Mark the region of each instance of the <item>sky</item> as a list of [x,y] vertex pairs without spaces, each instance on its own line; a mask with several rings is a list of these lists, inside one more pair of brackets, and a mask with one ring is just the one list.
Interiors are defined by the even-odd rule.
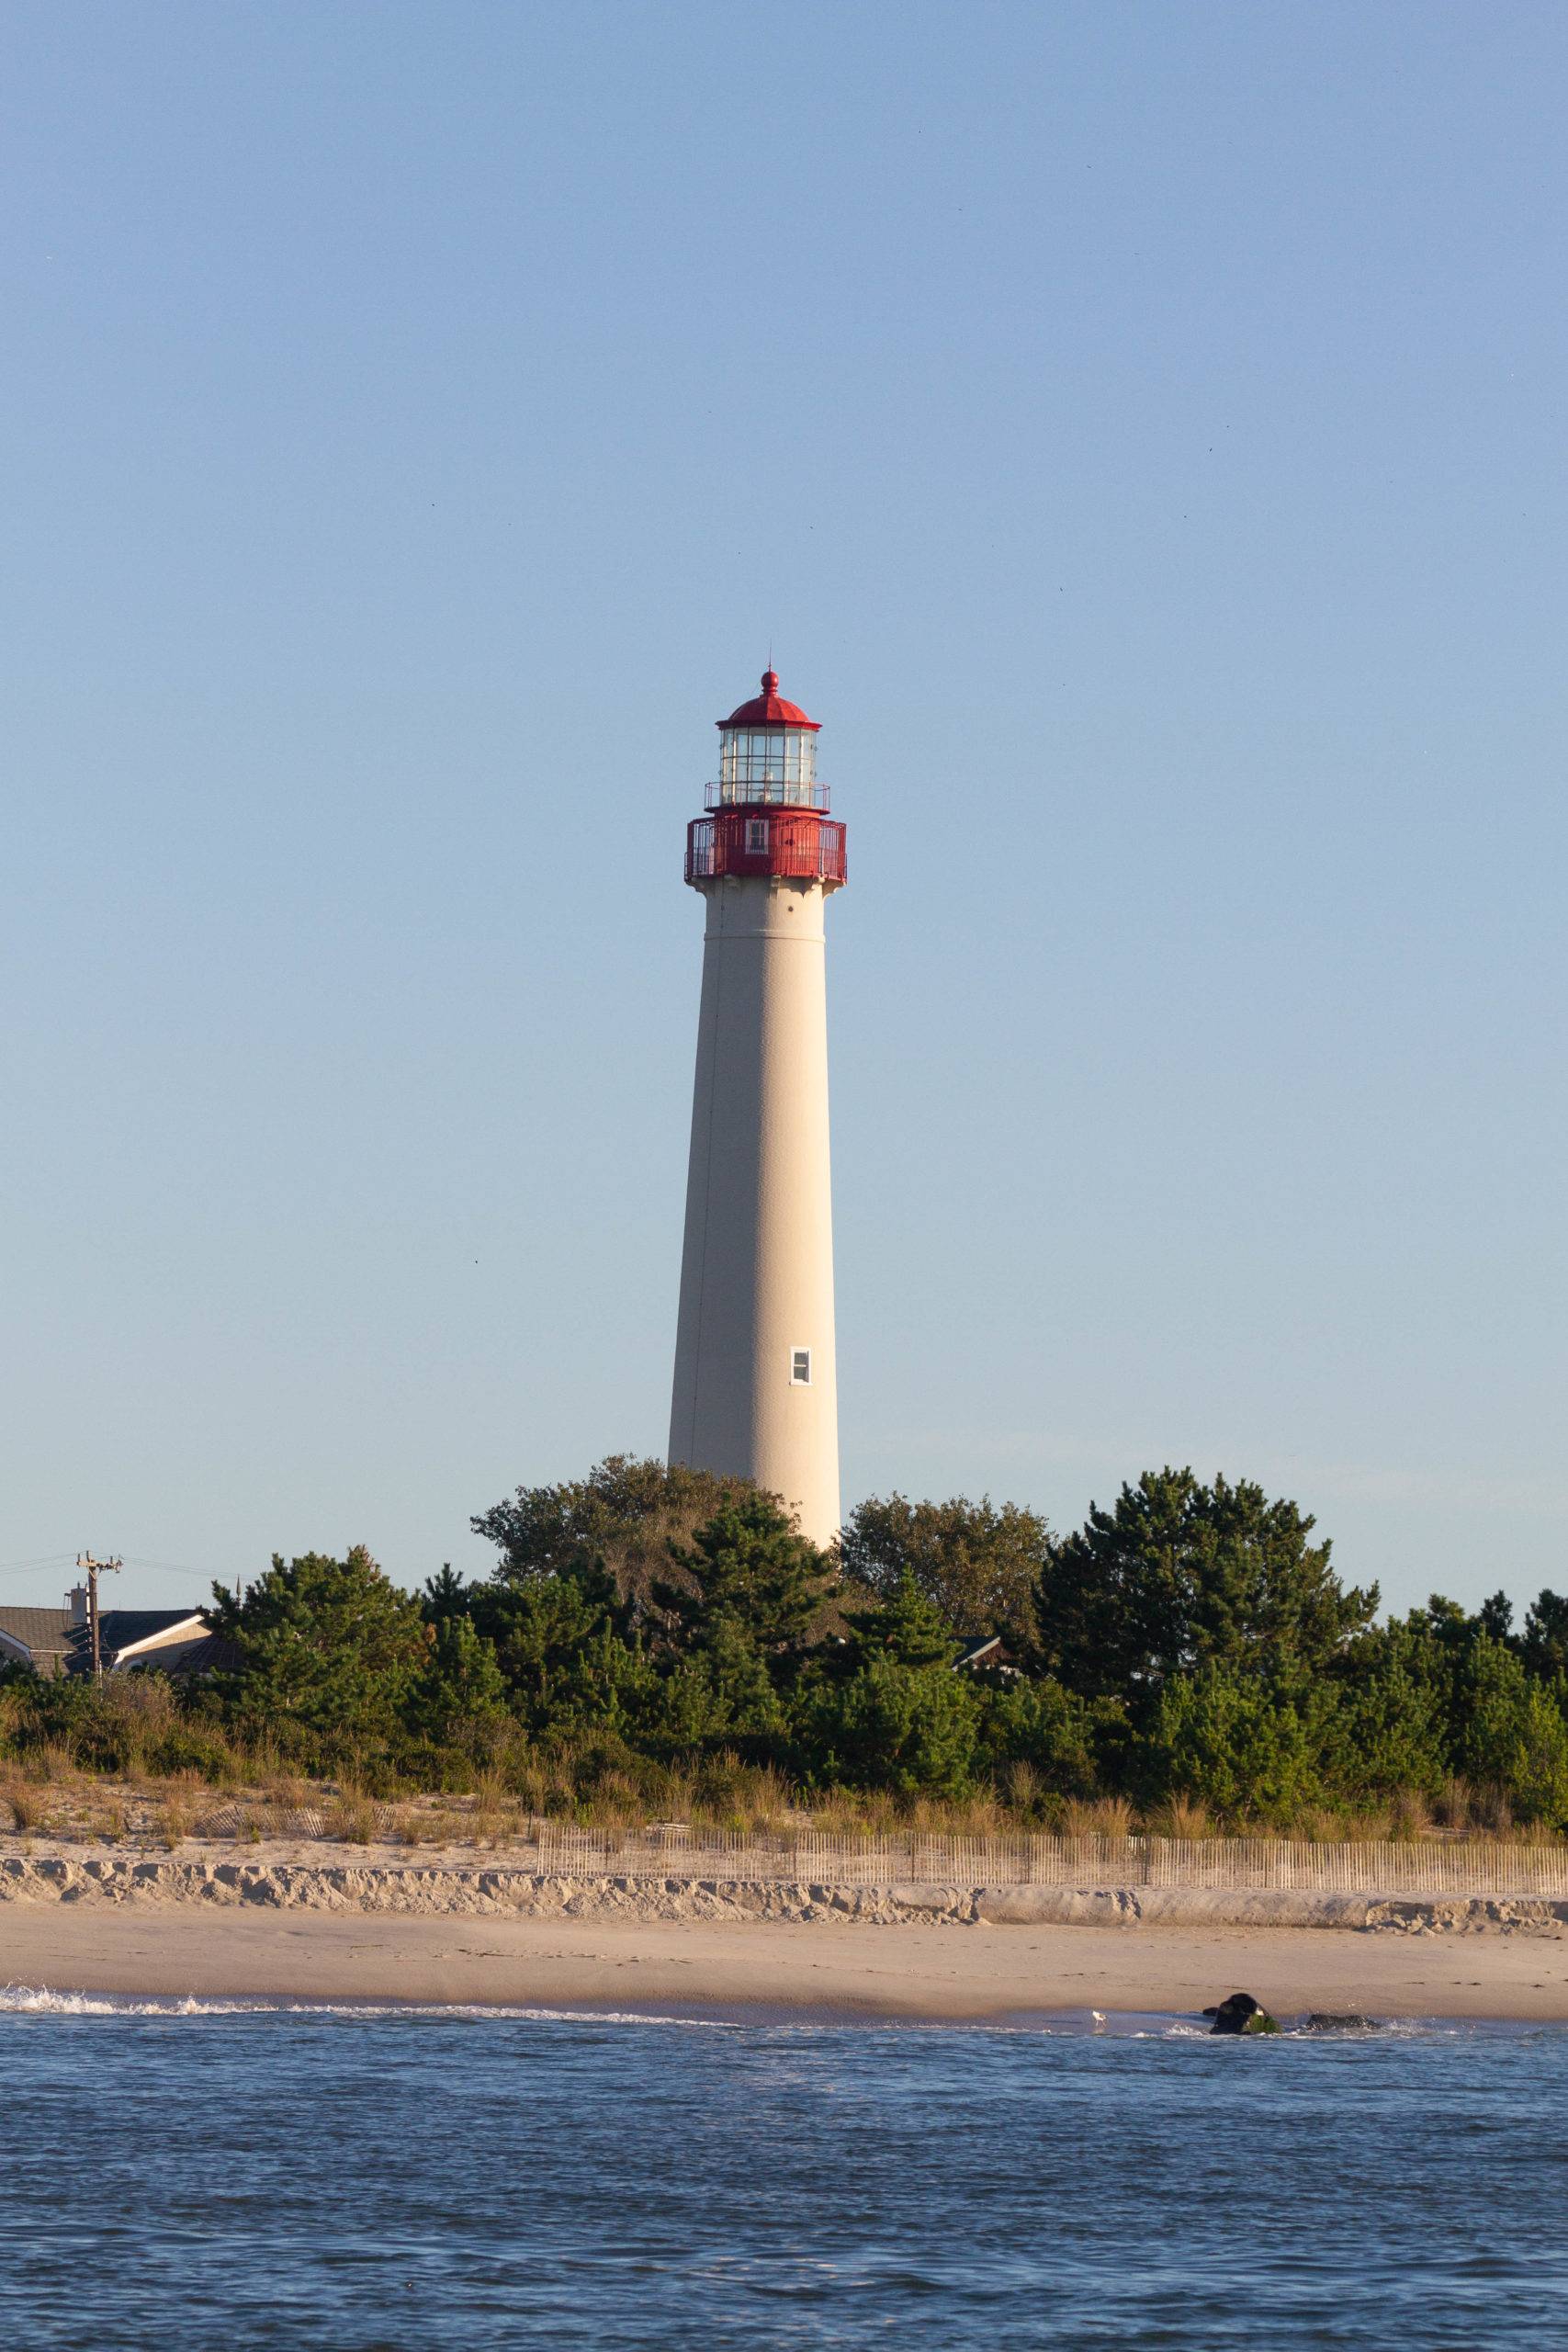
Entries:
[[1568,14],[1515,0],[773,6],[10,1],[0,25],[0,1600],[57,1601],[83,1546],[127,1560],[110,1600],[172,1607],[293,1554],[365,1542],[400,1582],[491,1562],[468,1521],[506,1493],[666,1442],[702,926],[680,862],[728,712],[768,660],[815,718],[852,870],[828,917],[843,1490],[1015,1498],[1066,1529],[1151,1465],[1254,1477],[1314,1513],[1342,1570],[1396,1605],[1565,1584],[1563,763]]

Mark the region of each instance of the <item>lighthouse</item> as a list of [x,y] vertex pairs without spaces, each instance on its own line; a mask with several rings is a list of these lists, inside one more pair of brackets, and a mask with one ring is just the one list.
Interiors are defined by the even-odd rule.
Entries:
[[766,671],[760,694],[719,722],[719,777],[706,791],[707,814],[689,823],[684,877],[705,901],[705,928],[669,1459],[723,1474],[744,1475],[782,1498],[806,1536],[825,1546],[839,1534],[840,1509],[830,1190],[824,917],[827,898],[846,880],[845,826],[829,817],[829,792],[816,778],[817,722],[779,695],[776,673]]

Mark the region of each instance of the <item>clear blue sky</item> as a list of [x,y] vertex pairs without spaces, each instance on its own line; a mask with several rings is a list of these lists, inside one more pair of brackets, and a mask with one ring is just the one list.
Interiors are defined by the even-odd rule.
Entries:
[[287,1552],[366,1541],[400,1578],[487,1564],[468,1514],[615,1449],[663,1450],[702,923],[679,861],[726,711],[773,652],[786,690],[817,716],[853,875],[829,918],[845,1496],[990,1490],[1070,1523],[1149,1464],[1253,1475],[1315,1510],[1346,1570],[1398,1601],[1564,1583],[1563,707],[1568,14],[1554,5],[732,6],[11,4],[0,31],[4,492],[0,1598],[55,1600],[79,1544],[134,1560],[116,1598],[170,1603]]

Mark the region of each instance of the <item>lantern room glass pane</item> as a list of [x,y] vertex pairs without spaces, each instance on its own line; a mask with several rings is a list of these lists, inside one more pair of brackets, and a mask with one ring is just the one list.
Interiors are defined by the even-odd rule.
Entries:
[[733,802],[752,798],[776,803],[811,806],[814,777],[814,738],[807,729],[781,729],[724,730],[721,734],[721,798]]

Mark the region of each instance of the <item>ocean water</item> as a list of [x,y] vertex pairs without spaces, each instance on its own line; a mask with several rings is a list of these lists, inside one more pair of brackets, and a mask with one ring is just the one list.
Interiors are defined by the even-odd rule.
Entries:
[[839,2026],[481,2012],[101,2001],[13,1990],[0,1997],[0,2344],[19,2352],[199,2352],[255,2346],[398,2347],[596,2346],[596,2352],[890,2345],[945,2352],[1043,2346],[1464,2347],[1568,2345],[1568,2028],[1436,2028],[1215,2041],[1194,2020],[1084,2018],[999,2029]]

